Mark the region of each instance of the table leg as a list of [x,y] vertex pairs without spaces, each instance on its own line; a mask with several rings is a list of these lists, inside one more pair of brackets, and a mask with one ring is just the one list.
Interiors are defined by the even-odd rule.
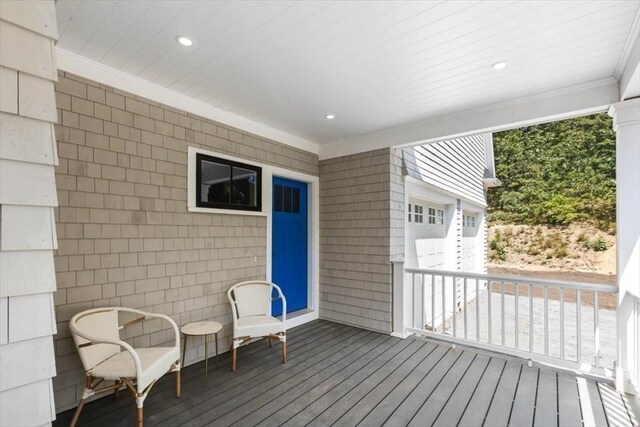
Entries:
[[218,333],[215,333],[215,342],[216,360],[216,368],[220,367],[219,366],[218,359]]
[[207,387],[208,367],[208,344],[207,335],[204,336],[205,344],[205,388]]
[[184,335],[183,351],[181,363],[182,367],[186,366],[185,365],[186,346],[187,342],[187,335]]

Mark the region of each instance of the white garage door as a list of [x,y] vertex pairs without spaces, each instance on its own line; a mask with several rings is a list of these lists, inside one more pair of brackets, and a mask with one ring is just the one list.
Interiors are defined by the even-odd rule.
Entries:
[[471,213],[463,212],[463,228],[461,262],[463,271],[472,272],[476,272],[477,268],[477,245],[478,240],[477,236],[478,232],[478,219],[476,213]]
[[445,242],[446,232],[444,224],[444,207],[424,204],[417,202],[411,204],[413,210],[409,215],[409,234],[413,240],[413,244],[415,248],[418,268],[439,269],[444,269],[445,265]]

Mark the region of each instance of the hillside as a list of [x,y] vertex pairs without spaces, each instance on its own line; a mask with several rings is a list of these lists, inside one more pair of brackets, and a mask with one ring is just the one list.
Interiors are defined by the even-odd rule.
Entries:
[[557,227],[501,224],[491,226],[489,230],[489,268],[493,270],[499,269],[539,271],[557,271],[591,273],[596,273],[608,275],[616,275],[616,258],[615,237],[598,229],[591,224],[575,223],[567,227]]

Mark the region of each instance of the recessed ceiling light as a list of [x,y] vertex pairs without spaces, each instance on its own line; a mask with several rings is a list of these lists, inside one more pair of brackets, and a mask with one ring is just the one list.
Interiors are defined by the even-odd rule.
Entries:
[[193,40],[185,36],[178,36],[177,35],[176,40],[180,45],[188,47],[192,46],[194,44]]
[[333,114],[326,114],[325,117],[326,119],[331,120],[335,118],[335,115]]
[[495,63],[492,66],[492,68],[495,70],[501,70],[505,68],[506,68],[507,64],[506,62],[502,61]]

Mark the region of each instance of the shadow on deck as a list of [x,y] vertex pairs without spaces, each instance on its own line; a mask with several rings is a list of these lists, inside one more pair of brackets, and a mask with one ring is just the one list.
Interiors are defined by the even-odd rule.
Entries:
[[[209,386],[205,389],[202,362],[183,369],[182,398],[174,398],[174,375],[163,376],[145,401],[145,425],[150,426],[230,426],[280,426],[328,426],[429,425],[502,426],[506,425],[573,426],[587,425],[636,426],[633,416],[619,394],[608,384],[544,367],[528,367],[522,360],[450,346],[439,342],[417,338],[402,340],[378,333],[326,321],[318,320],[290,330],[288,335],[289,363],[281,365],[279,345],[270,348],[266,341],[255,342],[239,350],[237,374],[231,374],[229,353],[220,356],[220,368],[210,363]],[[109,396],[87,404],[80,417],[79,425],[106,426],[135,426],[135,406],[128,393],[122,393],[119,399]],[[59,414],[54,426],[68,425],[73,414],[73,409]]]

